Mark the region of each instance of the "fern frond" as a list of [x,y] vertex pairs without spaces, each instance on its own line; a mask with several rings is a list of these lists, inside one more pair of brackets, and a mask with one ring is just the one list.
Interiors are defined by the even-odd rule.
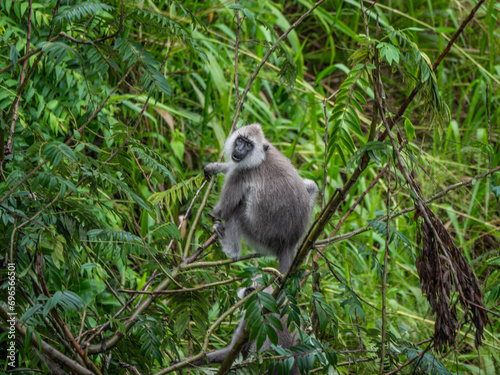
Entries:
[[153,170],[161,174],[164,178],[169,178],[172,183],[177,184],[173,175],[169,169],[165,166],[170,166],[170,163],[166,160],[159,154],[141,143],[134,140],[129,141],[130,145],[131,143],[130,150],[133,152],[137,152],[138,156],[138,159],[143,159],[144,163],[148,166]]
[[[420,360],[415,361],[415,366],[429,374],[438,375],[451,375],[451,372],[435,357],[429,353],[424,353]],[[419,355],[422,351],[422,350],[409,347],[403,347],[402,352],[408,359],[412,359]]]
[[99,171],[86,168],[82,168],[85,175],[93,179],[96,179],[100,181],[100,183],[108,187],[112,186],[116,187],[130,196],[134,201],[151,214],[154,215],[154,213],[151,206],[147,204],[139,195],[133,192],[125,182],[114,177],[107,173],[103,173]]
[[61,22],[65,20],[70,23],[76,20],[80,20],[84,18],[89,18],[96,15],[99,12],[111,12],[116,9],[109,5],[103,3],[85,2],[66,8],[57,14],[53,21],[56,22]]
[[160,202],[165,198],[166,205],[170,206],[172,202],[176,201],[181,202],[183,198],[187,197],[193,191],[200,186],[204,178],[205,177],[201,175],[190,179],[186,181],[183,181],[176,186],[163,192],[159,192],[154,194],[149,197],[149,203],[156,204]]
[[[137,8],[130,13],[130,17],[142,25],[151,28],[160,35],[167,35],[181,39],[187,47],[188,47],[193,51],[204,59],[207,60],[206,54],[192,37],[190,32],[189,32],[177,22],[170,18],[162,14],[150,10]],[[192,23],[193,25],[197,23],[204,27],[204,24],[195,17],[197,21]],[[184,14],[191,14],[187,10]],[[184,9],[181,5],[181,9]]]
[[163,362],[163,354],[161,350],[162,347],[160,337],[164,337],[164,333],[161,328],[161,324],[160,324],[151,318],[147,318],[139,321],[136,327],[140,329],[139,336],[139,342],[141,345],[141,350],[147,357],[152,357],[158,361],[162,366]]
[[142,246],[142,239],[129,232],[124,230],[114,229],[94,229],[96,230],[91,230],[87,232],[87,236],[102,239],[109,241],[116,242],[121,242],[140,243]]

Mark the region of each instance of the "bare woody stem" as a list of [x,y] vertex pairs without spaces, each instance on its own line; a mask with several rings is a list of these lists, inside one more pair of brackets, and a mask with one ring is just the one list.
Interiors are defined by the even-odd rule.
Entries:
[[[457,31],[450,40],[445,48],[436,60],[432,66],[434,73],[440,64],[443,59],[451,49],[451,48],[457,39],[463,31],[468,23],[471,21],[479,7],[483,4],[485,0],[480,0],[476,6],[472,9],[467,18],[463,21],[461,25]],[[388,119],[389,124],[391,129],[399,120],[403,115],[405,111],[420,90],[422,86],[416,86],[400,107],[397,113],[394,117]],[[379,138],[381,141],[387,137],[387,131],[386,129]]]
[[[111,96],[118,88],[130,73],[135,65],[136,64],[132,64],[132,65],[117,84],[106,98],[101,104],[97,110],[93,112],[91,116],[87,120],[77,131],[81,134],[86,127],[102,110],[104,106]],[[46,160],[39,164],[10,189],[5,195],[0,198],[0,205],[6,199],[13,193],[26,181],[30,178],[41,168],[48,163],[49,160]],[[65,142],[68,146],[74,139],[74,134]]]
[[[24,60],[20,76],[19,84],[19,88],[10,111],[9,110],[9,114],[12,114],[12,118],[10,128],[10,133],[8,137],[7,144],[7,149],[10,154],[12,151],[12,141],[15,130],[16,121],[17,121],[20,100],[22,92],[25,86],[25,78],[27,82],[28,77],[25,76],[27,67],[28,59]],[[32,4],[32,0],[29,0],[28,9],[27,33],[26,50],[26,55],[29,54],[30,49],[31,35],[31,30]],[[8,114],[7,119],[8,120],[10,116]],[[3,133],[2,136],[3,139]]]
[[382,285],[382,316],[381,339],[381,346],[380,363],[379,374],[383,375],[384,371],[384,367],[386,348],[386,340],[387,318],[386,296],[388,256],[389,252],[390,224],[390,200],[391,196],[390,191],[390,181],[391,177],[390,162],[389,158],[388,164],[389,168],[387,168],[388,172],[387,193],[386,205],[387,213],[385,247],[383,266]]
[[[60,352],[52,346],[46,342],[42,340],[38,341],[34,333],[27,337],[27,331],[24,325],[16,319],[15,326],[16,331],[26,340],[30,341],[34,347],[39,348],[39,344],[41,344],[41,352],[45,355],[68,368],[74,373],[80,375],[92,375],[93,372],[80,365],[76,360],[71,359],[64,354]],[[0,317],[6,322],[12,318],[4,307],[0,305]]]
[[[476,181],[484,178],[496,172],[500,171],[500,166],[499,166],[481,174],[479,174],[465,181],[455,184],[451,185],[437,193],[428,198],[423,202],[427,204],[444,196],[451,191],[459,189],[465,186],[472,185]],[[370,227],[364,227],[351,232],[336,236],[333,235],[337,232],[334,230],[327,239],[316,241],[315,245],[323,245],[341,241],[352,237],[363,232],[368,231]],[[390,219],[406,214],[415,210],[415,206],[411,206],[413,207],[408,207],[389,216],[392,218]],[[380,218],[385,221],[386,217],[385,217]]]
[[326,97],[323,101],[323,108],[325,120],[324,135],[324,162],[323,179],[323,183],[321,195],[321,206],[322,208],[324,204],[325,196],[324,198],[326,188],[327,180],[327,167],[328,145],[328,113],[326,105],[327,101]]
[[[239,50],[239,46],[240,40],[239,41],[240,31],[240,24],[241,20],[239,16],[239,11],[237,8],[235,13],[236,21],[236,30],[235,51],[235,89],[236,103],[236,107],[238,107],[240,102],[239,87],[238,61]],[[238,4],[238,0],[235,0],[235,4]]]
[[[358,167],[351,176],[339,193],[332,197],[322,210],[318,218],[314,223],[300,246],[294,261],[289,272],[289,274],[297,270],[306,257],[309,251],[314,245],[315,241],[318,239],[326,225],[345,197],[357,182],[359,178],[369,164],[369,157],[365,152]],[[401,105],[396,115],[392,118],[386,119],[390,130],[397,121],[401,118],[405,111],[416,95],[420,88],[417,86]],[[473,17],[477,9],[485,0],[481,0],[479,4],[474,8],[466,19],[462,24],[461,28],[456,32],[457,36],[451,39],[455,41],[466,25]],[[439,58],[439,63],[432,65],[436,68],[451,48],[450,42]],[[388,135],[387,130],[379,136],[378,140],[383,141]]]

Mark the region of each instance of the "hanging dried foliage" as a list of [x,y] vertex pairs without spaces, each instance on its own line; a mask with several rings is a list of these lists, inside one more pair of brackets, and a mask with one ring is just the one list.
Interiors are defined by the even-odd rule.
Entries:
[[[417,243],[419,247],[420,255],[415,262],[420,279],[422,291],[426,296],[436,317],[434,337],[434,348],[439,351],[445,351],[447,347],[453,346],[458,332],[464,324],[472,323],[475,327],[475,347],[481,345],[485,325],[489,323],[486,311],[483,307],[483,297],[479,283],[472,269],[460,251],[454,243],[450,235],[440,219],[436,216],[428,206],[422,203],[425,213],[417,205],[414,219],[417,223]],[[459,301],[464,311],[464,315],[458,323],[456,306]],[[432,228],[424,217],[427,216],[432,225]],[[419,226],[418,221],[419,216],[423,218]]]

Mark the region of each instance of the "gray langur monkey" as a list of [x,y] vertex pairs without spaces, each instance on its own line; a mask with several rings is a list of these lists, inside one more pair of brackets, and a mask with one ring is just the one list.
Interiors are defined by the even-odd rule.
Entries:
[[224,220],[224,223],[216,222],[214,229],[219,236],[223,251],[234,259],[239,259],[241,253],[240,234],[255,249],[263,253],[276,256],[279,261],[279,270],[281,274],[287,273],[293,261],[297,245],[306,232],[319,188],[314,181],[301,178],[291,162],[266,140],[259,123],[241,127],[228,137],[224,146],[224,152],[228,161],[224,163],[210,163],[203,169],[207,177],[217,173],[226,173],[220,199],[213,211],[217,218]]
[[[235,330],[230,343],[226,348],[220,349],[209,353],[203,358],[192,363],[191,366],[199,366],[216,363],[222,363],[231,351],[236,343],[243,334],[247,324],[247,319],[242,319],[241,321]],[[278,314],[272,313],[281,321],[283,328],[282,332],[278,330],[276,331],[278,338],[278,346],[289,350],[292,346],[297,345],[296,332],[291,332],[287,327],[287,314],[282,317]],[[241,352],[244,358],[246,358],[250,352],[256,352],[256,338],[253,341],[246,343]],[[253,287],[241,288],[236,295],[241,299],[247,296],[255,290],[259,285],[254,281]],[[271,349],[271,342],[267,337],[259,351],[262,352]],[[297,364],[296,358],[289,374],[294,375],[301,375]],[[266,288],[263,291],[269,294],[273,293],[274,289],[271,285]],[[276,365],[272,375],[277,375]],[[244,318],[245,311],[242,312]]]

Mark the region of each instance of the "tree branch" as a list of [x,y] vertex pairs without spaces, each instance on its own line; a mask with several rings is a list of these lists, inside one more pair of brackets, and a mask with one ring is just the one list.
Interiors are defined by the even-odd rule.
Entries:
[[[45,342],[44,340],[40,340],[41,344],[41,349],[44,354],[53,359],[57,362],[62,364],[77,374],[82,375],[93,375],[93,372],[80,365],[78,362],[69,358],[50,345]],[[18,333],[24,337],[26,337],[26,328],[18,320],[14,318],[16,320],[15,324],[15,328]],[[7,310],[0,304],[0,315],[5,322],[7,322],[12,319],[9,314]],[[39,343],[34,333],[32,333],[31,337],[25,338],[30,341],[30,342],[33,347],[39,347]]]

